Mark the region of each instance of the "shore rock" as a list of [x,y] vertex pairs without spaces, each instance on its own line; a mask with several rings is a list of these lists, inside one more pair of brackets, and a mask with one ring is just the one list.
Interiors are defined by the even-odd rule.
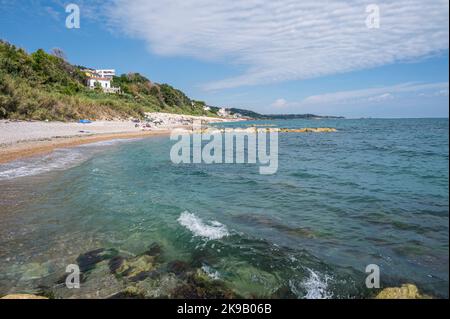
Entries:
[[400,287],[385,288],[374,298],[377,299],[431,299],[431,297],[426,295],[421,294],[416,286],[412,284],[405,284]]

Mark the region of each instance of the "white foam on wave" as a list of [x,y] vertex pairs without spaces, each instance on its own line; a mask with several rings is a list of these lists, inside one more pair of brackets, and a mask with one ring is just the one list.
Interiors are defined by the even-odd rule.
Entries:
[[21,177],[38,175],[52,171],[68,169],[77,165],[86,160],[96,151],[100,151],[106,147],[122,143],[140,140],[140,138],[134,138],[130,139],[118,139],[103,141],[81,145],[73,148],[69,148],[55,149],[52,153],[42,156],[37,156],[4,164],[0,164],[0,180],[7,180]]
[[32,176],[56,170],[66,169],[75,165],[83,161],[86,157],[82,152],[71,149],[59,149],[47,155],[34,157],[28,159],[15,161],[10,163],[0,165],[0,180],[6,180],[28,176]]
[[209,277],[214,280],[219,280],[220,278],[220,273],[209,266],[207,265],[203,265],[201,269],[205,272],[208,276]]
[[194,214],[187,211],[184,211],[178,219],[178,222],[192,232],[195,237],[201,237],[210,240],[215,240],[220,239],[229,235],[229,233],[226,226],[217,221],[213,221],[205,223],[202,219],[198,217]]
[[83,145],[78,146],[78,148],[88,148],[104,146],[108,146],[125,143],[130,142],[132,142],[142,140],[142,138],[126,138],[122,139],[116,139],[101,141],[93,143],[81,144]]
[[332,298],[333,294],[328,291],[328,284],[331,279],[331,277],[325,274],[325,275],[320,274],[308,268],[307,269],[310,274],[308,278],[302,282],[302,286],[306,289],[307,293],[304,297],[306,299],[328,299]]

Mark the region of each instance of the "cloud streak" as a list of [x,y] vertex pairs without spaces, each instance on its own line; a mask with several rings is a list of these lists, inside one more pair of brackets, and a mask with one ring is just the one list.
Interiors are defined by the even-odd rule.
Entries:
[[295,0],[280,0],[276,1],[256,0],[237,1],[181,0],[148,1],[144,0],[115,0],[108,12],[114,26],[129,35],[145,40],[152,52],[165,56],[185,56],[234,64],[244,69],[243,73],[234,77],[222,79],[205,85],[205,89],[214,90],[319,77],[371,68],[393,63],[409,61],[448,51],[448,24],[449,4],[448,0],[423,1],[419,0],[376,1],[381,10],[381,29],[367,29],[365,22],[367,17],[366,6],[374,1],[356,0],[339,1]]
[[369,88],[365,89],[344,91],[309,96],[299,102],[289,102],[283,99],[275,100],[274,105],[278,100],[283,100],[283,107],[294,107],[299,108],[304,107],[342,105],[367,104],[373,103],[374,104],[381,103],[398,98],[402,98],[421,97],[421,98],[442,96],[448,96],[449,84],[448,82],[439,82],[437,83],[404,83],[391,86]]

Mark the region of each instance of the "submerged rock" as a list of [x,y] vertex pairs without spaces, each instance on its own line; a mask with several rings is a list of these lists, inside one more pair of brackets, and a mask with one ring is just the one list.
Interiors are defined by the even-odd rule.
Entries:
[[297,295],[294,294],[289,286],[282,286],[272,294],[271,299],[298,299]]
[[177,260],[176,260],[169,262],[167,265],[167,271],[173,273],[178,276],[180,276],[186,273],[190,268],[189,264],[183,261]]
[[7,295],[1,298],[0,299],[49,299],[46,297],[29,294],[9,294],[11,295]]
[[241,263],[233,269],[229,269],[230,273],[225,278],[233,290],[244,298],[268,298],[278,290],[281,286],[276,276],[276,275],[247,263]]
[[144,280],[148,278],[157,278],[160,274],[161,273],[156,270],[154,271],[145,271],[138,273],[138,274],[131,277],[129,279],[130,282],[139,282]]
[[307,227],[294,227],[286,225],[271,218],[263,215],[250,214],[248,215],[241,215],[234,217],[238,222],[253,225],[260,225],[264,227],[271,228],[288,235],[298,237],[312,239],[319,237],[321,235],[311,229]]
[[30,280],[39,279],[48,276],[50,273],[48,263],[44,263],[44,264],[33,262],[35,263],[30,263],[24,266],[23,265],[23,270],[21,280],[25,280],[26,281]]
[[136,287],[130,286],[131,287],[127,287],[122,291],[109,297],[108,299],[143,299],[145,298],[145,294],[140,290]]
[[118,251],[114,249],[107,249],[102,248],[94,250],[85,253],[80,255],[76,260],[81,272],[86,272],[93,269],[96,265],[101,262],[112,258],[117,255],[118,255]]
[[171,296],[172,298],[181,299],[231,299],[240,297],[234,293],[223,281],[211,279],[203,270],[199,269],[195,272],[189,274],[185,283],[180,286],[176,287],[176,289],[172,291]]
[[152,243],[149,247],[147,251],[143,254],[156,257],[160,257],[162,253],[162,247],[157,243]]
[[115,273],[123,264],[125,260],[125,258],[121,256],[116,256],[110,259],[108,264],[110,269],[111,273]]
[[122,291],[125,286],[123,282],[117,278],[114,274],[111,274],[108,260],[104,260],[104,261],[97,263],[93,269],[87,274],[82,274],[81,284],[79,289],[67,289],[65,284],[53,286],[51,292],[54,298],[61,299],[103,299]]
[[136,287],[145,298],[174,298],[172,291],[176,290],[176,288],[182,284],[182,281],[173,274],[171,273],[161,274],[153,279],[149,277],[144,280],[137,283]]
[[124,277],[133,277],[144,272],[150,272],[156,268],[155,261],[155,256],[142,255],[135,258],[129,259],[124,259],[119,267],[117,268],[116,273],[117,274]]
[[421,294],[416,286],[412,284],[405,284],[400,287],[385,288],[374,298],[379,299],[431,299],[432,297],[427,295]]

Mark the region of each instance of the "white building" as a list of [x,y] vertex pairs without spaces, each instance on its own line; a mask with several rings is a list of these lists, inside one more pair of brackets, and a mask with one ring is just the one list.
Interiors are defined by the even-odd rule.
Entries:
[[218,115],[222,117],[226,117],[230,115],[229,114],[228,112],[225,108],[221,108],[217,113]]
[[112,79],[116,74],[115,69],[98,69],[100,70],[95,70],[98,75],[103,78],[107,78]]
[[92,89],[96,88],[96,84],[97,82],[102,89],[107,89],[111,88],[111,79],[100,77],[92,77],[88,78],[88,87]]
[[92,89],[99,87],[106,93],[119,93],[121,88],[112,87],[111,82],[115,74],[115,69],[93,70],[88,69],[84,71],[87,77],[87,86]]

